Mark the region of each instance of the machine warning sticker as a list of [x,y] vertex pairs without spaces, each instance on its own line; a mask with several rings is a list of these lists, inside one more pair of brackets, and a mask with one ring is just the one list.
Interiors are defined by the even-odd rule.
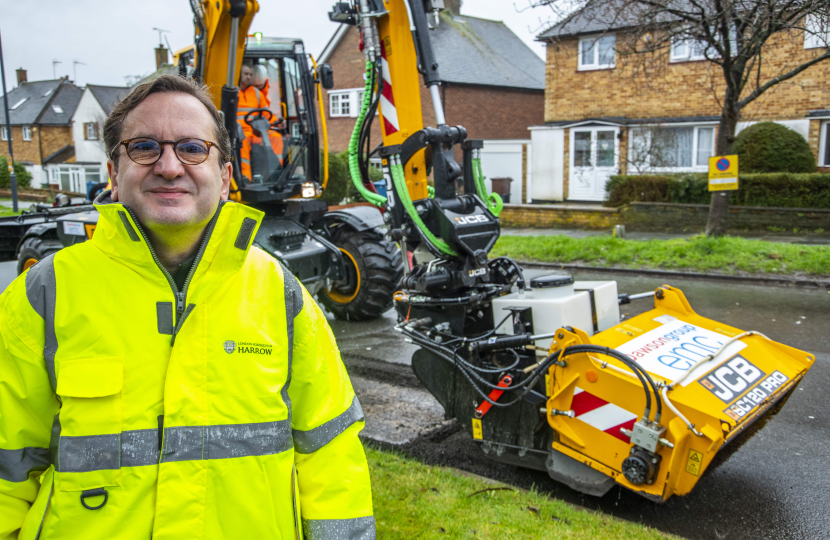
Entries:
[[766,400],[778,389],[788,381],[788,377],[778,371],[777,370],[760,382],[723,412],[736,421],[740,421],[750,412]]
[[474,439],[481,440],[483,439],[482,432],[482,424],[481,419],[474,418],[472,419],[473,437]]
[[766,374],[740,355],[736,355],[720,366],[699,380],[700,384],[720,399],[725,403],[731,403],[749,388],[763,378]]
[[702,453],[694,450],[690,450],[685,470],[688,473],[695,476],[699,476],[702,463],[703,455]]
[[64,221],[63,226],[64,234],[69,235],[81,236],[85,236],[86,234],[83,224],[76,222]]

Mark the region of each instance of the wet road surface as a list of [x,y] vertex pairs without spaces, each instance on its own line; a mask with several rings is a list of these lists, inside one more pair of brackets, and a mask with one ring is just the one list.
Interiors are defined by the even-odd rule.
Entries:
[[[393,327],[396,319],[391,311],[369,324],[330,320],[367,418],[366,436],[380,446],[394,447],[425,462],[458,468],[525,488],[533,486],[550,496],[691,539],[786,538],[830,538],[830,446],[830,398],[830,294],[825,290],[763,286],[712,281],[620,276],[618,280],[619,292],[637,293],[651,290],[667,281],[683,290],[694,309],[701,315],[747,330],[757,330],[778,341],[816,354],[816,363],[787,404],[755,436],[736,440],[718,455],[719,464],[709,468],[690,495],[672,498],[660,506],[618,487],[601,498],[585,496],[551,480],[545,473],[502,464],[487,459],[465,432],[454,423],[444,421],[441,407],[417,382],[407,364],[416,347],[405,343]],[[15,277],[15,262],[0,263],[0,291]],[[651,308],[652,301],[642,300],[621,308],[628,318]],[[608,280],[614,276],[604,273],[573,272],[577,280]],[[549,270],[526,270],[527,277],[553,273]]]

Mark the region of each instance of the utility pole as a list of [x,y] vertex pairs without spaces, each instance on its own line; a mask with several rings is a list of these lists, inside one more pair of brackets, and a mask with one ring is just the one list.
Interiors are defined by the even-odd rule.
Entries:
[[6,127],[10,158],[8,164],[8,168],[10,176],[10,183],[13,205],[13,211],[18,212],[18,206],[17,181],[14,171],[13,163],[14,165],[12,142],[12,136],[9,111],[5,77],[5,73],[2,49],[2,39],[0,36],[0,74],[2,74],[3,98],[6,123]]
[[81,65],[85,66],[86,64],[82,62],[78,61],[73,61],[73,68],[74,82],[77,86],[78,81],[77,76],[77,65]]
[[56,65],[62,63],[61,61],[54,60],[52,61],[53,67],[53,79],[57,79],[56,72]]

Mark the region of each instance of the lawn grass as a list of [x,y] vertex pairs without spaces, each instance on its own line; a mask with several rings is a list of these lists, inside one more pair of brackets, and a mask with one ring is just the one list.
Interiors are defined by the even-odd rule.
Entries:
[[[632,540],[678,538],[647,527],[627,522],[599,513],[589,512],[532,491],[528,492],[500,484],[489,483],[479,478],[464,475],[451,469],[428,466],[397,454],[367,447],[366,451],[372,478],[374,511],[378,538],[387,539],[524,539],[617,539]],[[643,500],[644,505],[653,504]]]
[[490,256],[508,255],[516,260],[558,263],[583,263],[589,265],[652,269],[664,269],[731,274],[744,273],[830,275],[830,246],[817,246],[771,242],[726,236],[717,238],[703,236],[666,240],[628,240],[606,236],[579,238],[553,235],[549,236],[502,236],[498,240]]
[[4,206],[0,206],[0,217],[5,217],[19,215],[21,211],[15,212],[10,208]]

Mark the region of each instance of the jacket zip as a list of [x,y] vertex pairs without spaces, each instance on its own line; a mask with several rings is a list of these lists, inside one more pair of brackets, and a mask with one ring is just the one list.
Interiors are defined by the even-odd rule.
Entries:
[[149,250],[152,257],[157,266],[166,278],[173,292],[176,299],[176,318],[171,340],[171,346],[174,344],[176,335],[181,328],[189,311],[185,312],[187,290],[197,267],[200,262],[213,231],[224,201],[220,201],[216,211],[208,226],[199,248],[197,255],[186,278],[182,291],[179,291],[171,275],[161,263],[136,216],[130,208],[124,205],[131,217]]

